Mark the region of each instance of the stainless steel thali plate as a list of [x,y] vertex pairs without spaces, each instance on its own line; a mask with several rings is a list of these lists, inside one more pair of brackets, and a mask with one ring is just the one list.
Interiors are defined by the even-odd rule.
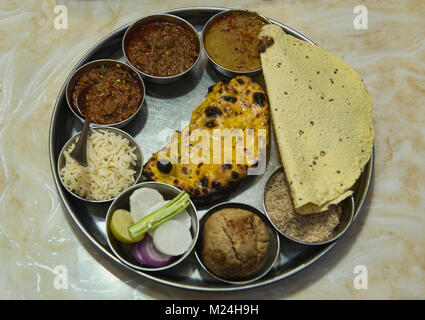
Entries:
[[[279,257],[270,272],[262,278],[246,285],[233,285],[221,282],[206,274],[198,263],[193,251],[185,263],[169,270],[151,273],[135,270],[122,263],[113,253],[107,243],[105,231],[105,219],[109,204],[89,204],[72,196],[61,185],[56,165],[61,149],[68,139],[82,129],[82,122],[71,113],[66,101],[65,87],[69,76],[60,92],[52,114],[49,136],[49,149],[51,169],[60,198],[66,211],[87,238],[107,257],[139,275],[171,286],[195,290],[212,291],[232,291],[262,286],[288,277],[312,264],[333,248],[336,242],[319,246],[306,246],[293,242],[282,237]],[[212,68],[204,52],[192,73],[186,75],[180,80],[169,86],[145,82],[146,88],[145,106],[132,122],[122,129],[131,134],[141,147],[146,160],[167,142],[168,131],[163,128],[179,130],[189,122],[193,110],[203,101],[209,87],[225,78]],[[251,176],[219,202],[231,201],[249,204],[262,211],[262,191],[269,176],[280,164],[274,137],[272,132],[269,159],[265,173],[260,176]],[[98,59],[115,59],[125,62],[121,44],[123,36],[131,22],[108,35],[87,52],[75,67],[73,71],[87,62]],[[189,21],[200,34],[204,25],[213,15],[228,9],[216,7],[190,7],[161,12],[176,15]],[[354,187],[355,213],[356,218],[366,197],[373,171],[373,152],[371,159]],[[279,25],[288,33],[313,44],[313,42],[291,28],[276,21],[270,21]],[[216,202],[207,206],[198,207],[198,212],[201,216]],[[252,78],[266,88],[261,74]]]

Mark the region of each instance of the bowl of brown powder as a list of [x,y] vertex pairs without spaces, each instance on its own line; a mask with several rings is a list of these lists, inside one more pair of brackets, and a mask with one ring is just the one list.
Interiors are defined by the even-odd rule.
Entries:
[[293,205],[289,186],[283,168],[279,167],[270,176],[265,186],[263,200],[264,210],[270,221],[279,232],[285,237],[291,240],[302,244],[311,245],[322,245],[336,240],[347,230],[353,220],[354,210],[354,200],[352,196],[346,199],[337,205],[331,205],[328,210],[323,212],[310,214],[297,214]]

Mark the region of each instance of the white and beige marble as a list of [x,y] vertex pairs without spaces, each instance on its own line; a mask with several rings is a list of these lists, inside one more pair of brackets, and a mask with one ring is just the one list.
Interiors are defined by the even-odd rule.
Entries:
[[[238,299],[425,299],[425,64],[425,5],[424,1],[301,1],[253,0],[237,2],[241,7],[253,9],[290,26],[347,61],[361,74],[373,98],[375,132],[375,167],[373,183],[363,211],[344,239],[318,263],[288,279],[258,289],[229,293],[204,293],[171,288],[137,276],[105,258],[82,234],[62,208],[53,181],[49,163],[48,138],[49,125],[55,100],[68,74],[85,51],[108,33],[134,19],[161,10],[194,5],[235,6],[234,1],[176,1],[166,0],[144,1],[17,1],[5,0],[0,2],[0,267],[0,299],[165,299],[169,298]],[[59,3],[68,7],[69,25],[67,31],[53,28],[54,8]],[[367,5],[368,13],[368,30],[358,30],[353,27],[353,8],[359,4]],[[359,290],[353,287],[355,265],[365,265],[368,269],[368,288]],[[69,280],[67,289],[57,290],[54,285],[58,265],[67,266]]]

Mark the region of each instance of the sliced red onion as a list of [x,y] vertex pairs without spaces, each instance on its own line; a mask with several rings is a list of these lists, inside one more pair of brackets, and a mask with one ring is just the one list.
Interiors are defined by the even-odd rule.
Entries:
[[146,266],[157,267],[161,267],[167,265],[172,262],[173,258],[172,256],[166,255],[158,251],[155,247],[152,239],[149,235],[145,235],[145,237],[143,240],[132,245],[132,254],[135,259],[141,264]]
[[145,262],[141,253],[141,250],[139,250],[139,243],[143,242],[142,241],[132,244],[131,249],[132,256],[136,259],[136,261],[143,265],[145,264]]

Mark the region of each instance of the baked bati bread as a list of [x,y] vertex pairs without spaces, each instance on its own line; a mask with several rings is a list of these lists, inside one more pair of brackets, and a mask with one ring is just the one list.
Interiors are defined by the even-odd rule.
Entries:
[[[236,142],[239,136],[232,139],[230,152],[226,153],[224,149],[226,144],[224,136],[220,137],[221,141],[221,159],[217,158],[214,137],[215,132],[235,132],[239,130],[243,137],[249,134],[247,129],[253,129],[254,141],[259,141],[258,137],[259,129],[264,129],[264,148],[267,149],[269,138],[269,107],[268,98],[262,87],[247,76],[238,76],[229,81],[220,81],[209,89],[204,101],[193,111],[189,125],[181,131],[176,131],[171,140],[161,151],[154,153],[144,166],[143,175],[149,180],[167,183],[187,192],[191,196],[192,200],[205,201],[218,197],[228,190],[233,188],[243,179],[248,176],[248,168],[255,168],[258,164],[258,143],[256,143],[251,154],[240,149],[240,144]],[[210,156],[205,162],[202,154],[198,159],[196,154],[200,154],[200,142],[192,139],[194,132],[208,133],[210,138]],[[190,141],[182,139],[183,134],[188,136],[192,135]],[[172,150],[176,150],[174,159],[170,156]],[[236,156],[237,151],[243,155],[242,159]],[[185,145],[184,141],[189,141],[189,145],[183,150]],[[244,148],[244,141],[242,141],[242,149]]]
[[236,208],[225,208],[216,212],[208,218],[204,225],[202,236],[202,240],[201,257],[204,264],[212,273],[224,279],[233,280],[243,279],[252,275],[259,269],[264,262],[269,244],[269,238],[266,226],[262,220],[255,214],[247,210]]

